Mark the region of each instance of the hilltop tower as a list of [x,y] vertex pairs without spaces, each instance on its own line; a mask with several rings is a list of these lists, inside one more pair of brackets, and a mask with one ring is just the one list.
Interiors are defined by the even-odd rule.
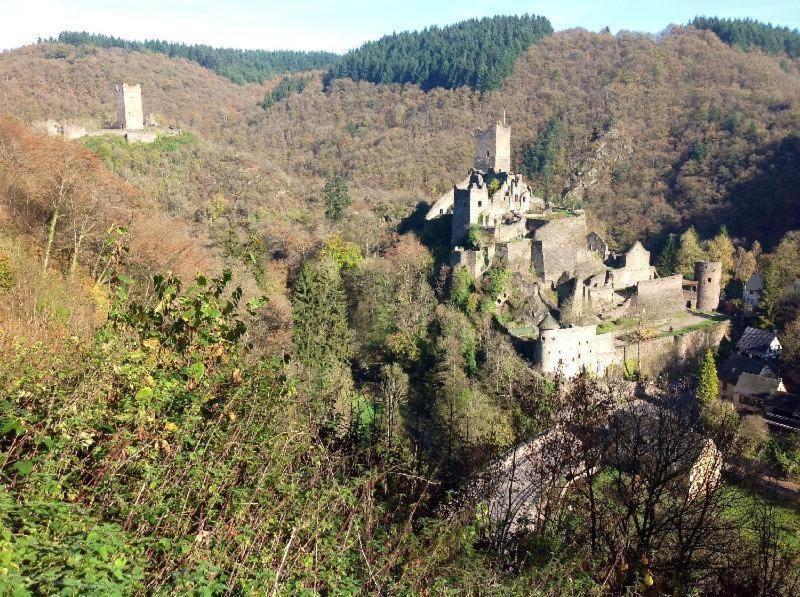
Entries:
[[506,125],[504,112],[502,121],[497,121],[492,127],[478,130],[475,135],[475,168],[486,172],[490,169],[500,172],[511,172],[511,127]]
[[715,310],[719,305],[719,301],[721,290],[722,264],[718,262],[700,261],[695,263],[695,279],[697,282],[697,291],[696,308],[700,310],[707,311]]
[[122,83],[115,86],[115,91],[117,106],[117,126],[124,129],[136,131],[144,129],[144,122],[142,105],[141,90],[140,84],[132,85]]

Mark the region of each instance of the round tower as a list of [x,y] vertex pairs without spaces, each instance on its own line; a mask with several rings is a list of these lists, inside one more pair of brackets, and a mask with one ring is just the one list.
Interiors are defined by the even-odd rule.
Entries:
[[721,262],[701,261],[695,263],[694,277],[697,282],[697,290],[696,309],[704,311],[710,311],[714,310],[718,307],[721,289],[722,266]]

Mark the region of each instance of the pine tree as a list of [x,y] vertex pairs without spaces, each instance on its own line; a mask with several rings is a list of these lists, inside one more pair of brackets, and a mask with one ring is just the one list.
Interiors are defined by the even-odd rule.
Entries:
[[351,204],[351,200],[347,186],[344,180],[340,175],[330,172],[327,178],[323,191],[323,197],[326,217],[332,221],[339,221],[341,218],[345,209]]
[[660,255],[656,268],[659,276],[663,277],[672,275],[676,273],[678,265],[678,249],[674,234],[669,234],[667,241]]
[[701,365],[696,396],[699,402],[704,406],[708,406],[718,398],[718,376],[713,353],[709,348],[706,352]]
[[694,274],[694,266],[697,261],[701,261],[705,259],[705,255],[700,243],[700,239],[694,227],[689,227],[680,237],[680,247],[678,251],[678,272],[682,274],[684,278],[691,279]]
[[759,326],[765,329],[774,329],[783,292],[783,285],[780,272],[774,264],[770,263],[762,272],[764,286],[758,306]]
[[352,333],[348,326],[346,307],[346,297],[339,269],[332,259],[328,258],[315,263],[306,262],[295,285],[292,303],[293,317],[292,337],[298,359],[306,365],[312,367],[323,368],[333,364],[345,362],[351,354],[352,340]]

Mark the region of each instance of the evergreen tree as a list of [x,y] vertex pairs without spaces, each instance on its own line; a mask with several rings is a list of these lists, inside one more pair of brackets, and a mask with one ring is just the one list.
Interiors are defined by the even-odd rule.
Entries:
[[329,172],[323,191],[323,197],[326,217],[332,221],[337,221],[341,219],[344,211],[351,203],[348,188],[343,178],[337,174]]
[[532,44],[553,31],[547,18],[533,15],[517,16],[501,16],[469,20],[445,27],[431,27],[420,31],[396,33],[367,43],[345,55],[327,71],[324,80],[326,87],[335,79],[344,78],[369,81],[375,83],[415,83],[426,91],[436,87],[455,88],[466,86],[483,91],[498,89],[504,78],[510,74],[519,55]]
[[306,262],[295,285],[292,304],[293,318],[292,339],[298,359],[307,366],[314,368],[322,368],[345,362],[351,354],[352,334],[348,326],[346,307],[346,297],[339,269],[333,259],[327,258],[316,263]]
[[564,127],[560,119],[554,118],[549,121],[545,129],[539,136],[535,145],[526,147],[523,151],[522,168],[523,172],[532,179],[539,183],[540,191],[546,199],[550,197],[554,183],[558,176],[562,175],[566,169],[565,146],[565,134]]
[[678,249],[674,234],[669,234],[665,245],[659,257],[656,267],[658,274],[663,277],[675,274],[678,267]]
[[684,278],[691,279],[694,274],[694,266],[697,261],[701,261],[705,259],[705,254],[701,246],[699,237],[694,227],[689,227],[680,237],[680,247],[678,251],[678,273],[682,274]]
[[705,354],[701,365],[698,382],[697,393],[696,393],[698,401],[704,406],[708,406],[718,399],[718,376],[713,353],[709,348]]
[[764,329],[775,329],[777,317],[783,292],[783,281],[779,270],[772,262],[762,271],[763,283],[763,289],[758,307],[758,325]]

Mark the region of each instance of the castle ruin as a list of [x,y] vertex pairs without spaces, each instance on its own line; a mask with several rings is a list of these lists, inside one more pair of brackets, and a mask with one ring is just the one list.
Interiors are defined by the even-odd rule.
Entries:
[[511,172],[511,127],[503,120],[476,132],[474,164],[463,180],[434,202],[425,219],[429,220],[451,215],[451,267],[465,267],[476,280],[492,267],[504,267],[514,273],[517,285],[527,290],[515,300],[504,300],[497,303],[510,334],[533,343],[532,357],[544,372],[572,376],[585,369],[599,376],[616,367],[627,367],[631,360],[648,373],[658,373],[674,361],[692,358],[710,345],[718,344],[727,329],[727,321],[712,312],[718,307],[721,288],[721,264],[717,262],[697,262],[694,281],[687,281],[679,275],[659,277],[651,264],[650,253],[638,240],[624,253],[614,253],[597,231],[589,230],[585,212],[555,207],[536,196],[521,175]]
[[141,84],[131,85],[124,82],[116,85],[115,89],[115,93],[117,109],[117,128],[133,131],[141,131],[144,127],[144,118],[142,106]]
[[104,128],[89,130],[85,127],[71,122],[59,122],[51,119],[46,121],[33,123],[33,128],[41,131],[52,137],[59,136],[69,139],[79,139],[86,136],[98,136],[111,135],[124,136],[129,143],[151,143],[155,141],[159,134],[176,135],[181,131],[159,129],[155,114],[149,113],[145,116],[142,105],[142,92],[140,84],[131,85],[123,82],[116,85],[114,90],[116,106],[116,122],[105,124]]

